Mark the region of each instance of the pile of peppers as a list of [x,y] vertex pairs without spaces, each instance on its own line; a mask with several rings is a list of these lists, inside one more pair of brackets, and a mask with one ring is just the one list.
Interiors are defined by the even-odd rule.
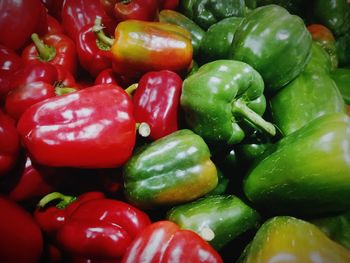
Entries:
[[0,8],[0,262],[9,263],[116,263],[154,263],[197,262],[214,263],[323,262],[350,263],[350,3],[346,0],[20,0],[1,0]]

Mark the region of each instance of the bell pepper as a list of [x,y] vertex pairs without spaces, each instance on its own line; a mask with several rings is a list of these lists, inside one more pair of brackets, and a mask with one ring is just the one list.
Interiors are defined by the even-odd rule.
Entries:
[[219,263],[223,262],[219,254],[206,242],[198,235],[194,232],[189,230],[182,230],[174,223],[166,220],[156,222],[147,227],[134,239],[123,258],[121,263],[146,262],[158,263],[165,262],[194,262]]
[[350,29],[347,33],[341,36],[336,39],[336,46],[337,54],[339,61],[339,67],[349,67],[350,65]]
[[286,212],[296,214],[314,214],[339,212],[349,208],[350,181],[349,177],[350,173],[349,153],[350,137],[350,118],[344,113],[329,113],[313,120],[298,130],[283,138],[269,149],[251,169],[244,178],[243,189],[246,196],[255,205],[275,212]]
[[312,17],[314,21],[323,25],[330,29],[334,34],[337,37],[341,35],[350,30],[350,7],[346,0],[335,0],[329,1],[319,0],[315,0],[312,4]]
[[350,105],[350,69],[346,68],[338,68],[333,71],[332,71],[330,75],[331,77],[335,82],[346,104]]
[[251,9],[255,9],[257,6],[257,0],[245,0],[245,4],[247,8]]
[[201,137],[186,129],[182,129],[153,142],[135,153],[124,166],[124,180],[125,192],[129,201],[139,207],[146,208],[153,208],[157,206],[178,204],[193,200],[206,194],[216,187],[218,180],[216,167],[210,159],[210,153],[208,147]]
[[101,30],[97,30],[96,32],[101,40],[111,47],[113,61],[113,71],[130,79],[139,77],[149,71],[170,70],[179,73],[184,73],[190,68],[192,61],[192,56],[193,50],[191,42],[191,34],[185,29],[176,25],[159,22],[149,22],[133,20],[128,20],[119,23],[115,30],[115,39],[107,38]]
[[57,19],[49,15],[47,15],[47,23],[48,25],[47,34],[64,34],[64,30],[62,26],[58,21]]
[[327,75],[333,70],[334,70],[331,58],[325,49],[320,46],[320,45],[313,41],[311,51],[311,57],[303,72],[307,72],[312,73],[318,72],[322,74],[327,74]]
[[263,78],[268,92],[274,92],[281,88],[295,78],[303,71],[311,56],[310,50],[312,41],[311,36],[302,19],[298,16],[292,15],[284,8],[276,5],[267,5],[255,9],[246,16],[236,31],[229,57],[236,60],[246,62],[259,72]]
[[74,77],[76,75],[77,67],[77,56],[75,44],[71,39],[63,34],[48,34],[40,38],[35,32],[31,36],[33,43],[28,46],[23,50],[22,55],[22,59],[25,61],[38,60],[50,63],[54,65],[60,65],[67,69]]
[[205,34],[206,34],[204,30],[201,28],[193,21],[182,14],[176,11],[170,10],[163,10],[159,12],[158,18],[160,22],[174,24],[182,27],[189,31],[191,35],[191,39],[193,50],[193,54],[195,57],[198,53],[198,49],[199,51],[200,44]]
[[150,133],[149,138],[155,140],[170,134],[173,132],[178,130],[178,125],[179,119],[178,115],[180,103],[180,98],[182,87],[182,80],[179,75],[171,71],[164,70],[160,71],[149,72],[142,76],[132,97],[134,108],[134,114],[136,122],[140,123],[143,122],[147,123],[150,127]]
[[206,62],[212,61],[220,59],[228,59],[229,53],[233,40],[235,32],[238,26],[242,20],[242,18],[236,17],[231,17],[222,20],[216,23],[209,27],[207,31],[200,44],[200,48],[199,55],[201,61]]
[[22,262],[35,263],[39,262],[41,256],[43,251],[43,238],[40,229],[33,219],[33,217],[24,209],[13,201],[10,200],[0,195],[1,218],[0,223],[0,229],[1,233],[0,238],[1,245],[0,250],[0,258],[2,262],[11,263]]
[[257,228],[260,218],[259,213],[250,207],[237,197],[232,195],[224,196],[219,195],[202,198],[196,201],[175,207],[170,210],[167,215],[167,219],[177,224],[182,229],[186,229],[194,231],[210,244],[217,250],[219,250],[230,241],[238,237],[238,236],[251,229]]
[[64,0],[41,0],[41,1],[44,5],[46,8],[49,15],[53,17],[59,21],[61,21],[61,14],[64,2],[66,1]]
[[218,182],[216,187],[204,196],[204,197],[209,196],[221,195],[226,193],[228,189],[229,183],[230,181],[228,177],[223,174],[218,168],[217,170]]
[[18,132],[17,132],[15,124],[13,120],[8,116],[0,110],[0,141],[1,145],[0,156],[0,178],[13,168],[16,162],[19,152],[20,145]]
[[332,63],[332,69],[333,69],[337,68],[338,64],[337,52],[336,48],[335,39],[333,33],[326,27],[320,24],[310,24],[307,28],[311,34],[313,40],[323,48],[324,48],[329,55]]
[[108,68],[104,70],[103,70],[99,73],[95,79],[94,83],[95,85],[102,84],[112,84],[122,86],[123,82],[124,84],[122,77],[115,73],[112,68]]
[[119,22],[132,19],[144,21],[151,21],[155,20],[157,13],[158,15],[159,4],[159,0],[100,0],[101,5],[105,12],[115,21]]
[[262,130],[268,134],[275,135],[275,128],[271,123],[267,122],[260,116],[264,113],[266,106],[266,101],[263,93],[264,89],[264,83],[259,73],[247,64],[239,61],[227,60],[217,60],[208,63],[200,67],[198,71],[184,80],[181,98],[181,105],[185,113],[187,124],[198,134],[203,137],[206,141],[216,143],[236,144],[242,141],[251,126],[255,129]]
[[297,15],[304,19],[308,18],[308,16],[310,1],[296,0],[257,0],[256,6],[258,7],[268,5],[275,4],[273,5],[278,5],[286,9],[292,14]]
[[170,10],[176,10],[179,5],[180,0],[160,0],[160,8],[161,10],[165,9]]
[[149,217],[143,212],[122,201],[115,200],[104,198],[102,193],[96,192],[89,192],[80,196],[76,199],[56,193],[52,193],[44,197],[39,203],[39,207],[44,207],[49,203],[55,200],[63,200],[54,207],[48,207],[48,210],[37,209],[35,216],[46,233],[51,234],[57,242],[58,246],[71,255],[87,259],[114,260],[122,257],[127,247],[137,234],[147,226],[151,224]]
[[18,50],[24,47],[30,39],[30,37],[33,32],[37,32],[40,34],[44,34],[47,32],[46,11],[44,6],[40,0],[20,0],[16,1],[10,0],[2,0],[0,6],[0,21],[1,29],[0,40],[0,44],[5,46],[14,50]]
[[102,43],[96,36],[93,30],[93,26],[101,27],[101,18],[97,18],[94,24],[88,24],[81,29],[78,36],[76,43],[76,47],[79,60],[80,64],[92,77],[96,77],[100,72],[108,68],[112,68],[112,58],[110,48]]
[[349,262],[350,258],[350,252],[341,246],[331,240],[314,225],[305,221],[289,216],[278,216],[270,219],[263,224],[256,234],[252,242],[246,249],[238,261],[240,263],[267,262],[333,262],[342,263]]
[[133,115],[132,103],[128,94],[118,86],[108,84],[99,85],[61,96],[47,99],[32,106],[22,114],[17,126],[23,142],[33,160],[44,165],[62,167],[109,168],[118,167],[128,160],[131,155],[135,143],[136,131],[136,125]]
[[271,113],[273,122],[279,129],[283,135],[288,135],[304,126],[314,119],[326,114],[336,112],[345,112],[345,104],[336,84],[328,74],[322,73],[303,72],[294,80],[287,85],[274,96],[270,99]]
[[225,18],[234,16],[235,17],[244,17],[246,10],[245,1],[243,0],[234,1],[220,0],[186,0],[181,2],[181,9],[183,13],[195,22],[205,30],[214,24]]

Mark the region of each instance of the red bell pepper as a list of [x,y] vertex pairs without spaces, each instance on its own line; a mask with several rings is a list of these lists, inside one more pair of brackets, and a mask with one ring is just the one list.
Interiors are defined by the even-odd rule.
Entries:
[[136,90],[132,96],[134,107],[134,113],[136,122],[145,122],[150,126],[151,132],[149,137],[154,140],[158,139],[178,130],[178,118],[179,104],[182,87],[182,80],[179,75],[171,71],[163,70],[164,71],[151,72],[147,73],[141,77]]
[[48,27],[47,34],[62,34],[64,33],[64,29],[63,28],[56,18],[53,17],[49,15],[47,15],[47,21]]
[[[80,64],[91,76],[96,77],[99,73],[105,69],[112,67],[112,55],[110,51],[110,47],[106,46],[100,41],[98,39],[93,31],[94,24],[89,24],[84,26],[79,33],[76,43],[77,52]],[[100,26],[100,17],[96,26]]]
[[62,10],[62,25],[69,37],[74,41],[75,41],[80,31],[85,25],[94,23],[95,19],[97,16],[102,18],[103,25],[104,25],[108,33],[109,34],[113,34],[117,22],[111,19],[104,11],[100,4],[100,0],[65,0]]
[[11,0],[2,0],[0,3],[0,21],[1,29],[0,40],[0,44],[4,45],[9,48],[17,50],[23,47],[27,44],[30,39],[30,37],[33,32],[37,32],[40,34],[45,34],[47,31],[46,10],[40,0],[19,0],[15,1]]
[[160,9],[165,9],[176,10],[179,4],[179,0],[160,0]]
[[32,106],[24,112],[19,121],[17,126],[23,142],[33,160],[40,164],[58,167],[111,168],[120,166],[130,158],[134,147],[136,136],[136,124],[134,120],[132,103],[128,94],[120,87],[109,84],[95,86],[61,96],[47,99]]
[[114,72],[113,69],[109,68],[100,72],[95,79],[95,85],[102,84],[113,84],[121,86],[122,81],[121,80],[117,73]]
[[0,196],[1,217],[0,224],[0,244],[1,242],[0,251],[0,258],[1,262],[12,263],[24,262],[29,263],[38,263],[43,250],[43,238],[40,229],[33,219],[33,217],[25,210],[14,202]]
[[37,34],[33,33],[32,36],[33,43],[28,46],[23,50],[22,55],[22,59],[25,61],[38,60],[50,63],[54,65],[60,65],[70,71],[75,77],[77,68],[77,57],[75,44],[70,38],[63,34],[48,34],[41,38]]
[[187,262],[195,263],[200,262],[206,262],[210,263],[219,262],[223,262],[219,254],[205,241],[197,234],[195,232],[188,230],[181,230],[175,223],[168,221],[159,221],[152,224],[145,229],[137,236],[129,247],[122,261],[123,263],[146,262],[158,263]]
[[64,0],[41,0],[41,1],[45,6],[48,12],[48,14],[52,16],[59,21],[61,21],[61,14],[64,2],[66,1]]
[[119,22],[132,19],[140,20],[145,21],[154,21],[158,12],[159,6],[158,0],[100,0],[101,5],[107,14],[112,18]]
[[1,144],[0,151],[0,177],[6,174],[16,163],[19,152],[20,145],[19,141],[19,137],[17,131],[14,121],[0,110],[0,146]]

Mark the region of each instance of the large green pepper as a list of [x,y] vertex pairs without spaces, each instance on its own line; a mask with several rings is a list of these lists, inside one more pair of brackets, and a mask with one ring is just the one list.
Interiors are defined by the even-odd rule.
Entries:
[[235,17],[244,17],[246,9],[244,0],[185,0],[181,2],[181,9],[182,13],[189,17],[189,18],[193,20],[200,26],[204,29],[208,28],[212,25],[225,18],[234,16]]
[[150,208],[161,205],[171,205],[190,201],[205,195],[216,187],[218,180],[216,167],[210,159],[210,154],[209,149],[201,137],[195,134],[191,130],[184,129],[175,132],[151,143],[134,154],[125,165],[124,174],[124,182],[126,195],[130,202],[139,207],[146,208]]
[[234,144],[240,142],[245,136],[245,125],[260,129],[269,134],[274,135],[276,130],[273,125],[267,122],[260,116],[264,113],[266,106],[265,98],[263,93],[264,89],[264,83],[259,73],[246,63],[230,60],[217,60],[201,66],[197,72],[184,80],[181,98],[181,105],[184,110],[186,119],[189,126],[198,134],[209,142],[223,142],[229,144]]
[[301,18],[290,14],[285,8],[275,5],[269,5],[257,8],[248,14],[237,29],[235,35],[230,53],[230,58],[248,63],[260,73],[264,80],[266,85],[266,89],[273,92],[281,88],[300,74],[304,69],[311,55],[311,36]]
[[350,30],[350,7],[346,0],[314,0],[312,10],[313,16],[313,20],[318,23],[325,25],[327,27],[337,36],[341,35]]
[[271,148],[251,170],[244,179],[243,186],[244,192],[248,199],[258,206],[277,212],[286,212],[296,214],[314,214],[330,212],[339,212],[350,208],[350,118],[344,113],[331,113],[317,118],[295,132],[283,138]]
[[221,59],[227,59],[229,54],[230,48],[231,47],[235,32],[238,26],[242,20],[242,18],[236,17],[229,17],[231,18],[226,18],[216,23],[209,27],[203,38],[200,46],[200,50],[199,54],[202,62],[207,62],[216,60]]
[[346,104],[350,105],[350,69],[348,68],[338,68],[331,72],[331,76],[337,85],[340,92],[341,93]]
[[182,14],[173,10],[162,10],[159,14],[159,21],[161,22],[173,24],[180,26],[184,28],[190,32],[191,36],[191,41],[192,43],[194,56],[196,56],[198,52],[201,42],[206,32],[190,19]]
[[273,96],[270,102],[272,117],[273,121],[281,131],[283,135],[287,135],[299,129],[317,117],[330,113],[337,112],[345,112],[345,104],[341,94],[337,86],[330,76],[322,72],[304,72]]
[[307,65],[306,66],[304,72],[319,72],[325,74],[329,74],[329,73],[333,68],[332,61],[330,56],[325,49],[320,46],[320,45],[313,41],[312,45],[311,54],[311,58]]
[[213,246],[217,250],[221,249],[227,243],[245,232],[258,226],[260,218],[259,213],[250,207],[237,197],[232,195],[226,196],[217,195],[203,198],[193,202],[178,206],[169,211],[167,216],[168,220],[173,221],[182,228],[194,231],[200,235]]
[[265,222],[257,232],[253,240],[248,246],[238,261],[240,263],[264,263],[268,262],[289,263],[314,263],[319,262],[346,263],[350,262],[350,252],[346,249],[330,239],[321,231],[317,227],[310,223],[293,217],[283,216],[277,216]]

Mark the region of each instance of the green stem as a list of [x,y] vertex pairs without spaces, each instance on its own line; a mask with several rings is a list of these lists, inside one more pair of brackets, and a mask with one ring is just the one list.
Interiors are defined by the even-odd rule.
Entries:
[[125,92],[128,93],[129,96],[132,97],[133,92],[137,89],[138,85],[138,83],[135,83],[129,86],[129,87],[125,89]]
[[32,41],[33,41],[39,55],[39,57],[42,61],[46,61],[46,62],[50,61],[55,58],[56,54],[56,49],[52,46],[47,45],[39,38],[38,34],[34,33],[31,36]]
[[261,130],[264,131],[273,136],[276,134],[276,130],[274,125],[271,123],[266,121],[258,114],[249,108],[243,100],[239,99],[235,100],[232,104],[232,113],[234,114],[238,114],[245,119],[251,123],[256,127]]
[[56,206],[57,208],[62,209],[66,208],[67,206],[76,200],[76,197],[72,196],[64,195],[58,192],[53,192],[45,196],[39,201],[38,206],[39,208],[43,208],[49,203],[53,201],[59,201]]
[[99,42],[103,44],[103,45],[108,47],[111,48],[114,42],[114,39],[107,37],[103,31],[102,21],[101,17],[97,16],[95,20],[94,25],[92,29],[96,36]]
[[70,93],[77,91],[77,89],[76,88],[68,87],[62,86],[64,87],[59,86],[57,87],[55,87],[55,94],[58,96],[60,96]]

